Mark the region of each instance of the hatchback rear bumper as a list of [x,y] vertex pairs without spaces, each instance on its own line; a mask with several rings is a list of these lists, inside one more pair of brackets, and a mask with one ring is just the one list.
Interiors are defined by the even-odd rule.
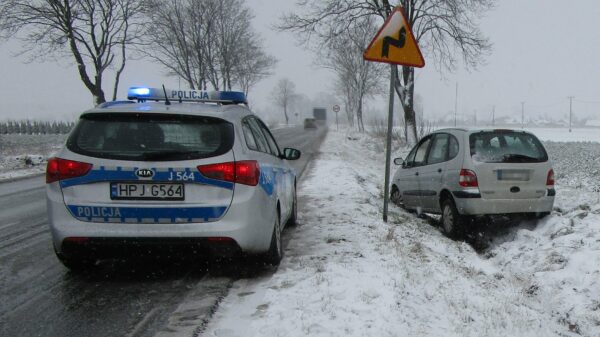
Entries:
[[542,213],[551,212],[554,204],[554,196],[546,196],[541,198],[529,199],[494,199],[472,198],[455,198],[455,203],[460,214],[471,215],[507,214],[512,213]]

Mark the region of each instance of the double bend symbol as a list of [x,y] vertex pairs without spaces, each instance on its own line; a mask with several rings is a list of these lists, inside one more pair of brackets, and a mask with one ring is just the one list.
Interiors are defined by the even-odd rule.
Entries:
[[389,49],[390,45],[395,46],[393,47],[401,48],[405,45],[406,39],[406,31],[405,27],[402,27],[399,32],[399,37],[398,39],[392,38],[394,37],[388,36],[384,37],[382,49],[381,56],[387,58],[389,57]]

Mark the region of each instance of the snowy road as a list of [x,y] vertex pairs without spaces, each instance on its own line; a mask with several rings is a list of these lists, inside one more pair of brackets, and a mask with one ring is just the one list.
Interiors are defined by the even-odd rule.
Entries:
[[[80,276],[71,274],[57,261],[52,250],[46,216],[44,185],[44,177],[40,176],[0,185],[0,336],[117,336],[194,335],[200,325],[207,322],[220,299],[226,295],[233,281],[246,276],[244,268],[207,266],[206,262],[172,261],[147,263],[143,261],[131,262],[125,265],[107,266],[96,272]],[[303,152],[302,158],[294,164],[298,172],[302,172],[318,148],[324,134],[324,130],[305,132],[302,128],[275,129],[274,134],[282,147],[286,146],[298,148]]]

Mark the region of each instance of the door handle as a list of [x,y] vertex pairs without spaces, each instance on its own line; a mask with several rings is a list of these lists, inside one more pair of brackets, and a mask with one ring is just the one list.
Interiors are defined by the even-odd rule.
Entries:
[[440,168],[438,168],[437,172],[440,173],[442,172],[442,169]]
[[419,176],[419,173],[417,172],[414,174],[417,176]]

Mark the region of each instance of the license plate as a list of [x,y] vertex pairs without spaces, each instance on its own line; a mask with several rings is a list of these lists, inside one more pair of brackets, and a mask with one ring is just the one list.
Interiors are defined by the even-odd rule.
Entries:
[[116,200],[184,200],[185,193],[184,190],[184,184],[180,183],[111,183],[111,199]]
[[520,181],[529,181],[529,171],[517,170],[497,170],[497,179],[499,180]]

